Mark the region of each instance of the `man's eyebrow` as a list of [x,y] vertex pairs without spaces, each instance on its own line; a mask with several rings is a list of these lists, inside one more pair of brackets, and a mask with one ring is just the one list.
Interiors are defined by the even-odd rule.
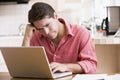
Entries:
[[49,25],[50,23],[51,22],[44,24],[46,25],[40,26],[35,26],[36,29],[40,29]]

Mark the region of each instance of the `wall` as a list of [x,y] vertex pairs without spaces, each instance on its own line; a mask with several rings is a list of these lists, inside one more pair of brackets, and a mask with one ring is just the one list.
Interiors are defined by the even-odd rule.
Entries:
[[20,5],[16,4],[11,4],[7,5],[0,5],[0,35],[18,35],[19,31],[19,26],[22,24],[26,24],[27,22],[27,18],[28,6],[27,5],[29,4],[18,4]]
[[118,0],[30,0],[28,4],[14,4],[4,5],[0,5],[0,35],[18,35],[19,31],[19,26],[22,24],[27,24],[28,22],[27,17],[28,11],[32,4],[39,1],[48,3],[58,12],[61,17],[65,18],[68,22],[78,24],[88,24],[85,26],[89,26],[90,25],[93,20],[94,22],[94,18],[96,18],[96,22],[99,26],[101,24],[102,20],[102,19],[106,17],[106,6],[116,6],[114,5],[118,6],[120,5],[120,1]]
[[[92,0],[76,0],[73,2],[72,0],[68,1],[70,0],[30,0],[28,4],[12,4],[4,5],[0,5],[0,36],[3,35],[19,35],[19,25],[20,27],[22,23],[23,28],[25,23],[26,25],[28,22],[28,11],[33,3],[38,2],[36,1],[40,1],[48,3],[59,13],[59,16],[65,18],[68,22],[77,24],[81,24],[80,23],[85,21],[86,19],[87,21],[93,16],[93,12],[94,0],[90,1]],[[89,12],[89,13],[87,12],[88,10]]]
[[94,0],[95,2],[95,7],[94,5],[95,9],[94,8],[95,12],[95,15],[94,15],[96,18],[96,24],[99,25],[100,25],[104,17],[105,19],[107,15],[106,13],[107,9],[106,11],[106,6],[120,6],[120,0]]

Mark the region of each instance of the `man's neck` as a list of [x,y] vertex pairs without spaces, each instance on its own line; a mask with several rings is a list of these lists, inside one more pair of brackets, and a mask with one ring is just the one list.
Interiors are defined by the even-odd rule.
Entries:
[[66,29],[64,24],[59,22],[59,26],[58,37],[56,38],[61,39],[66,33]]
[[64,24],[59,22],[59,26],[58,29],[59,27],[58,31],[59,29],[57,37],[53,40],[54,43],[56,47],[57,47],[59,43],[62,38],[62,36],[63,38],[66,33],[66,29]]

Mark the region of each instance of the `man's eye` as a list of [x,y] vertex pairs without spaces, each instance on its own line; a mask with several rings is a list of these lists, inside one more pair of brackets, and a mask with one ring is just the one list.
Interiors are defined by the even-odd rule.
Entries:
[[46,27],[50,26],[48,25],[50,24],[46,24]]
[[42,30],[42,28],[36,28],[36,30]]

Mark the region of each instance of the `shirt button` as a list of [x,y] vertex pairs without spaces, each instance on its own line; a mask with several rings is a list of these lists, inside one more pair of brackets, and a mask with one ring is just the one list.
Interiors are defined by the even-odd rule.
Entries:
[[55,57],[57,56],[55,55],[54,55]]
[[56,61],[56,56],[55,54],[53,60]]

